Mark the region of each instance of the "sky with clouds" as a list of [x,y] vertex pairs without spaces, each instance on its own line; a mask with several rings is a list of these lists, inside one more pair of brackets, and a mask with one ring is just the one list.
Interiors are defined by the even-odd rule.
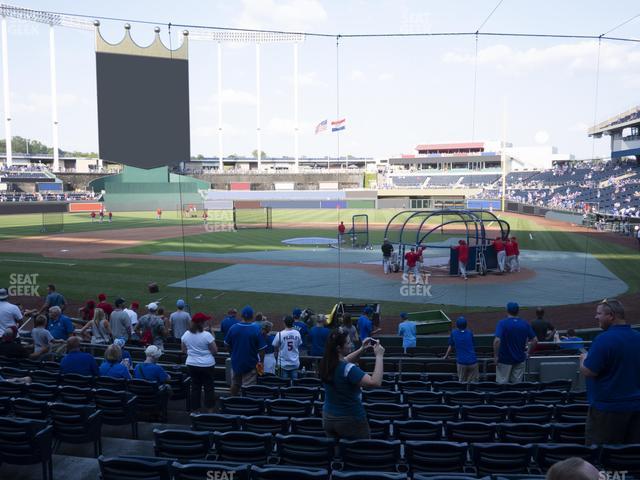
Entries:
[[[324,119],[336,119],[338,82],[340,116],[347,119],[347,130],[340,136],[341,153],[382,158],[411,151],[419,143],[500,139],[503,129],[503,112],[506,108],[508,140],[521,147],[545,142],[580,158],[608,154],[608,139],[593,141],[585,134],[595,117],[600,121],[640,103],[640,43],[601,42],[596,102],[597,40],[496,37],[479,37],[477,47],[474,36],[407,38],[342,38],[338,50],[335,38],[308,37],[299,47],[299,96],[300,154],[311,156],[336,155],[336,136],[329,133],[314,135],[315,125]],[[167,23],[287,30],[336,34],[475,32],[496,5],[498,0],[341,0],[239,0],[235,1],[97,0],[27,0],[10,2],[23,7],[131,20],[133,40],[145,46],[153,40],[153,25],[134,23],[135,19],[158,22],[164,43],[168,45]],[[218,102],[222,101],[225,154],[249,154],[256,146],[255,45],[223,46],[223,93],[217,97],[217,45],[191,39],[189,71],[192,155],[217,156]],[[98,151],[94,39],[93,32],[60,28],[56,30],[57,78],[61,149]],[[51,142],[48,26],[9,20],[9,52],[13,134]],[[637,1],[621,0],[610,2],[588,0],[540,1],[504,0],[481,30],[491,32],[601,35],[640,12]],[[261,46],[261,102],[262,148],[268,155],[294,155],[293,48],[290,44],[270,44]],[[102,20],[102,35],[113,44],[122,38],[123,22]],[[640,38],[640,17],[612,32],[612,36]],[[473,119],[474,73],[477,66],[475,129]],[[180,42],[180,28],[172,28],[172,45]]]

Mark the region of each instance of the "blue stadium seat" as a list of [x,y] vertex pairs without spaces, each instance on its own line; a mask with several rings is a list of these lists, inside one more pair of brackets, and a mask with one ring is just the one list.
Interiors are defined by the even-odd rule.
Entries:
[[509,411],[508,407],[491,405],[482,405],[468,406],[462,405],[460,411],[461,419],[464,421],[470,421],[492,423],[498,423],[506,421]]
[[404,401],[412,406],[417,405],[437,405],[442,404],[444,394],[441,392],[435,392],[428,390],[404,390],[403,395]]
[[240,415],[260,415],[264,413],[264,401],[260,399],[249,398],[247,397],[229,396],[229,397],[220,397],[221,412],[225,414]]
[[395,438],[403,442],[408,440],[425,441],[438,441],[442,439],[443,431],[443,422],[439,421],[438,422],[422,420],[408,420],[404,421],[393,421],[393,428]]
[[272,450],[272,436],[269,434],[262,434],[240,431],[235,432],[214,433],[215,456],[214,460],[219,461],[244,463],[248,463],[256,465],[263,465],[267,463],[267,460]]
[[290,417],[308,417],[311,413],[313,407],[313,403],[291,399],[276,399],[272,400],[266,400],[265,404],[267,415]]
[[367,413],[367,418],[375,420],[406,420],[409,416],[409,405],[405,404],[385,403],[363,403],[364,407]]
[[512,422],[521,423],[540,423],[545,424],[551,422],[553,415],[553,406],[549,405],[526,405],[522,406],[514,406],[509,409],[509,420]]
[[340,466],[339,470],[361,470],[384,471],[398,471],[399,467],[402,463],[401,450],[401,444],[399,440],[387,441],[389,440],[340,440],[338,445],[339,449],[339,458],[338,462]]
[[445,423],[445,434],[448,441],[453,442],[475,443],[476,442],[486,443],[495,441],[497,425],[493,423],[473,422],[454,422],[450,421]]
[[256,433],[268,433],[273,435],[278,434],[287,434],[289,426],[289,421],[288,417],[264,415],[265,416],[241,416],[240,419],[241,430]]
[[118,456],[112,457],[99,456],[98,460],[100,468],[100,476],[101,480],[121,480],[125,479],[148,480],[171,480],[171,465],[176,459],[167,459],[152,457]]
[[53,428],[45,421],[4,417],[0,417],[0,464],[5,463],[15,465],[29,465],[41,463],[42,467],[42,480],[53,480],[52,441]]
[[535,448],[531,445],[522,445],[510,443],[493,443],[489,444],[479,443],[475,443],[471,449],[472,459],[479,476],[494,474],[527,474]]
[[173,462],[170,467],[173,480],[206,480],[216,478],[216,473],[218,478],[227,478],[235,480],[249,480],[249,465],[236,463],[226,462],[193,461],[185,464],[177,462]]
[[51,421],[53,427],[54,447],[54,451],[62,443],[82,444],[89,443],[93,443],[94,447],[94,455],[97,457],[102,454],[101,430],[102,424],[101,415],[101,411],[96,411],[95,406],[73,405],[62,403],[52,403],[49,410]]
[[405,455],[407,463],[413,473],[420,472],[464,472],[467,459],[468,443],[461,443],[437,441],[405,441]]
[[240,430],[240,420],[241,416],[237,415],[221,414],[207,414],[192,413],[190,416],[192,429],[198,431],[215,431],[219,432],[236,431]]
[[550,424],[524,423],[500,423],[498,429],[499,441],[507,443],[517,443],[521,444],[540,443],[546,443],[550,437],[552,428]]
[[277,434],[275,438],[278,463],[286,465],[311,467],[316,468],[330,469],[334,454],[335,444],[334,440],[324,437],[318,437],[299,435],[285,435]]
[[205,459],[210,452],[212,445],[212,441],[210,432],[205,432],[177,429],[153,429],[154,441],[154,452],[156,456],[161,457],[175,458],[179,461],[201,459]]
[[329,480],[329,473],[327,469],[305,468],[286,466],[266,466],[264,467],[252,466],[250,473],[250,480],[283,480],[287,479],[304,480]]
[[252,386],[242,387],[242,396],[249,398],[262,400],[279,398],[280,394],[280,390],[278,386],[256,385],[250,385]]
[[411,407],[411,418],[418,420],[441,421],[457,421],[459,418],[460,407],[456,406],[442,405],[415,405]]
[[560,461],[573,457],[579,457],[593,464],[597,464],[599,452],[599,448],[595,446],[588,446],[577,444],[538,444],[534,456],[535,462],[544,473],[554,464]]

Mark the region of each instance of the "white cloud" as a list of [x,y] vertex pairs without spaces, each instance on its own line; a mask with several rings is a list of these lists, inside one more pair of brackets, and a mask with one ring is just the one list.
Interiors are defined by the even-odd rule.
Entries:
[[[478,50],[478,65],[492,65],[504,70],[510,70],[514,71],[526,69],[531,70],[547,66],[565,67],[571,70],[595,70],[597,61],[598,43],[594,41],[585,41],[575,43],[554,45],[546,48],[533,48],[518,50],[506,45],[496,45]],[[627,71],[634,68],[640,69],[640,54],[627,45],[607,43],[602,43],[600,49],[600,71]],[[449,51],[442,56],[443,63],[474,65],[476,55],[466,52],[462,53]]]
[[[12,113],[39,113],[51,111],[51,95],[46,94],[34,93],[27,94],[26,96],[15,93],[11,95],[12,99],[12,103],[11,107]],[[77,107],[81,104],[85,106],[88,105],[88,100],[71,93],[58,93],[57,98],[57,103],[58,109],[71,108]]]
[[353,69],[350,74],[350,79],[353,81],[359,81],[364,80],[365,76],[363,72],[357,69]]
[[[278,135],[287,135],[292,136],[295,130],[295,124],[293,119],[277,117],[272,117],[269,121],[267,125],[267,132]],[[298,127],[300,132],[304,132],[311,131],[312,127],[310,123],[305,121],[299,121]]]
[[319,0],[243,0],[243,9],[236,23],[241,28],[276,28],[288,30],[297,30],[314,29],[318,23],[324,22],[327,18],[327,13]]
[[378,79],[378,80],[383,82],[385,81],[389,81],[394,79],[394,74],[387,72],[386,72],[379,74]]

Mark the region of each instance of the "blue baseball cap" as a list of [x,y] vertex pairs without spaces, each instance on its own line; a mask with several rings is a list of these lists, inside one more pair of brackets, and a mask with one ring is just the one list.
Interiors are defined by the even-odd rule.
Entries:
[[461,330],[466,329],[467,325],[467,321],[465,317],[464,316],[460,316],[457,320],[456,323],[456,327]]
[[409,318],[408,317],[408,314],[404,312],[400,313],[400,318],[405,319]]
[[299,308],[294,308],[292,312],[292,316],[295,318],[300,317],[302,313],[302,310]]
[[183,299],[179,299],[176,303],[176,307],[179,308],[184,308],[185,306],[185,301]]
[[252,307],[248,306],[246,306],[242,309],[241,313],[241,317],[245,319],[252,319],[254,315],[254,311]]
[[518,303],[514,302],[509,302],[506,307],[508,313],[514,315],[516,315],[519,311],[519,307]]
[[365,314],[369,314],[373,313],[373,309],[369,306],[368,306],[363,309],[365,310],[363,310]]

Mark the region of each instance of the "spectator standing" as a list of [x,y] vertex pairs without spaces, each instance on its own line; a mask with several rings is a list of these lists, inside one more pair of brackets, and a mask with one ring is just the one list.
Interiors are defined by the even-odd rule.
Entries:
[[469,256],[469,248],[465,240],[458,240],[458,246],[451,247],[453,250],[457,250],[458,254],[458,269],[461,276],[467,281],[467,275],[466,268]]
[[[323,406],[323,427],[327,436],[334,439],[368,439],[370,435],[370,430],[362,400],[362,387],[379,387],[382,382],[384,349],[378,341],[369,338],[365,340],[363,346],[347,355],[347,335],[335,329],[329,336],[323,357],[319,365],[319,375],[324,387],[325,399]],[[373,347],[375,358],[374,374],[368,375],[355,364],[365,348]]]
[[380,330],[379,328],[374,330],[373,325],[371,318],[373,314],[373,310],[370,306],[366,306],[363,311],[363,314],[359,318],[357,324],[358,334],[362,343],[364,340],[379,332]]
[[519,245],[516,237],[511,237],[511,242],[513,246],[514,253],[513,266],[515,272],[519,272],[520,270],[520,266],[519,257],[520,253],[519,249]]
[[190,314],[184,310],[186,305],[184,299],[179,299],[176,303],[177,310],[170,315],[169,320],[171,326],[171,330],[174,338],[181,339],[185,332],[188,330],[191,319]]
[[506,253],[504,244],[501,237],[499,236],[494,240],[493,244],[497,257],[498,269],[502,274],[505,270]]
[[467,329],[467,320],[462,316],[456,320],[456,328],[451,333],[448,347],[444,356],[445,360],[448,357],[452,349],[455,349],[456,357],[458,381],[466,383],[471,382],[477,382],[479,379],[479,368],[476,355],[474,338],[472,331]]
[[545,312],[542,307],[536,307],[536,319],[531,322],[531,326],[538,340],[542,342],[552,341],[555,331],[555,327],[551,323],[544,319]]
[[399,317],[403,320],[398,326],[398,336],[401,336],[403,340],[403,349],[406,354],[408,348],[415,348],[417,339],[416,332],[416,322],[409,320],[407,313],[401,313]]
[[8,328],[14,329],[17,334],[18,324],[23,318],[22,312],[21,312],[19,307],[13,304],[8,301],[9,296],[6,288],[0,288],[0,337],[4,332]]
[[296,380],[298,377],[298,370],[300,366],[299,355],[299,349],[302,344],[302,339],[298,330],[293,327],[294,319],[289,315],[284,318],[285,329],[274,336],[272,344],[277,355],[277,368],[281,377],[287,379]]
[[[241,317],[242,321],[232,326],[229,331],[224,341],[230,350],[231,354],[231,362],[233,371],[232,384],[230,389],[231,395],[237,395],[242,387],[253,385],[257,383],[257,366],[261,367],[264,360],[265,350],[267,346],[262,335],[259,327],[253,322],[254,312],[250,306],[246,306],[241,313]],[[257,357],[261,358],[256,366]]]
[[87,353],[80,351],[80,337],[72,337],[67,342],[67,354],[65,355],[60,363],[60,374],[67,374],[71,373],[88,376],[98,376],[98,368],[95,360],[93,356]]
[[309,334],[311,343],[311,356],[323,356],[324,354],[325,347],[330,331],[326,326],[326,321],[323,315],[320,315],[316,321],[316,326],[312,327]]
[[140,318],[135,328],[135,331],[140,337],[141,342],[146,345],[153,344],[163,351],[164,349],[164,339],[166,336],[166,332],[163,320],[157,315],[158,305],[153,302],[147,305],[148,313]]
[[393,245],[391,244],[387,238],[385,238],[381,247],[383,258],[383,268],[384,274],[389,274],[391,269],[391,257],[393,253],[394,249]]
[[[187,354],[186,364],[192,381],[191,388],[191,407],[193,411],[199,410],[202,404],[201,397],[204,391],[204,406],[209,412],[213,411],[215,401],[214,394],[215,360],[214,356],[217,352],[215,340],[211,333],[204,330],[204,325],[212,318],[204,313],[198,312],[192,316],[189,329],[181,336],[181,346],[182,352]],[[254,355],[254,367],[256,357]]]
[[79,332],[80,336],[86,336],[86,331],[90,330],[91,339],[90,340],[91,344],[100,345],[107,345],[112,343],[112,336],[109,322],[106,318],[105,312],[100,308],[96,308],[94,312],[94,318],[83,326]]
[[131,334],[131,320],[129,314],[124,310],[125,300],[122,298],[117,298],[114,303],[115,308],[110,317],[109,322],[113,338],[123,338],[128,339]]
[[11,328],[7,328],[0,339],[0,356],[15,359],[23,359],[28,356],[28,352],[22,345],[20,341],[16,341],[16,334],[15,330]]
[[574,329],[567,329],[567,336],[562,336],[560,340],[560,348],[565,349],[584,350],[583,338],[577,337]]
[[301,336],[303,343],[300,350],[307,351],[309,350],[308,342],[309,342],[308,334],[309,336],[309,329],[306,323],[301,320],[302,310],[298,308],[293,308],[292,314],[294,321],[293,327],[298,330]]
[[134,378],[155,382],[159,384],[163,384],[171,378],[162,367],[156,364],[162,354],[162,351],[152,344],[145,349],[145,355],[146,357],[145,362],[137,364],[134,372]]
[[122,353],[120,347],[114,344],[105,349],[104,360],[100,366],[99,371],[99,375],[104,377],[121,378],[128,380],[132,378],[127,367],[121,363],[122,361]]
[[67,340],[70,334],[72,334],[75,330],[72,322],[70,318],[62,314],[60,307],[54,306],[49,308],[49,320],[47,328],[55,340]]
[[605,299],[597,306],[595,318],[603,331],[593,341],[587,354],[582,354],[580,370],[587,380],[587,396],[590,407],[587,416],[585,437],[587,445],[614,444],[633,444],[640,443],[640,361],[640,333],[631,329],[630,325],[626,323],[624,308],[618,299]]
[[224,338],[227,334],[230,328],[239,321],[236,316],[238,311],[234,308],[228,309],[227,315],[221,322],[220,330]]
[[131,331],[133,335],[133,333],[138,322],[138,315],[139,303],[137,302],[132,302],[129,308],[125,308],[124,311],[129,315],[131,326]]
[[84,306],[78,309],[78,313],[80,318],[85,321],[89,321],[93,319],[95,309],[96,305],[94,300],[87,300]]
[[54,284],[48,284],[48,293],[46,297],[45,302],[38,312],[39,313],[46,311],[50,308],[55,306],[60,308],[60,311],[63,311],[66,303],[64,296],[57,292]]
[[359,339],[357,329],[352,322],[352,318],[350,313],[344,313],[342,320],[342,329],[348,336],[349,353],[350,352],[355,350],[355,345],[359,343]]
[[418,276],[417,265],[418,256],[415,251],[415,247],[411,247],[409,252],[406,253],[404,257],[405,260],[404,271],[407,276],[407,282],[410,282],[411,279],[410,276],[413,271],[414,276],[414,281],[417,281]]
[[496,362],[496,382],[501,383],[517,383],[523,380],[527,356],[527,350],[532,351],[537,343],[537,337],[529,324],[517,316],[519,312],[519,305],[514,302],[508,302],[507,307],[508,317],[499,322],[497,326],[493,345],[494,349],[494,358]]
[[99,308],[103,310],[105,314],[107,319],[109,319],[111,314],[113,311],[113,307],[108,301],[107,303],[107,298],[105,294],[101,292],[98,296],[98,300],[99,302],[96,306],[96,308]]
[[275,350],[273,346],[273,341],[275,336],[272,332],[273,327],[273,323],[265,319],[260,324],[261,329],[261,333],[267,346],[265,350],[264,361],[264,373],[275,374],[276,365],[275,354]]

